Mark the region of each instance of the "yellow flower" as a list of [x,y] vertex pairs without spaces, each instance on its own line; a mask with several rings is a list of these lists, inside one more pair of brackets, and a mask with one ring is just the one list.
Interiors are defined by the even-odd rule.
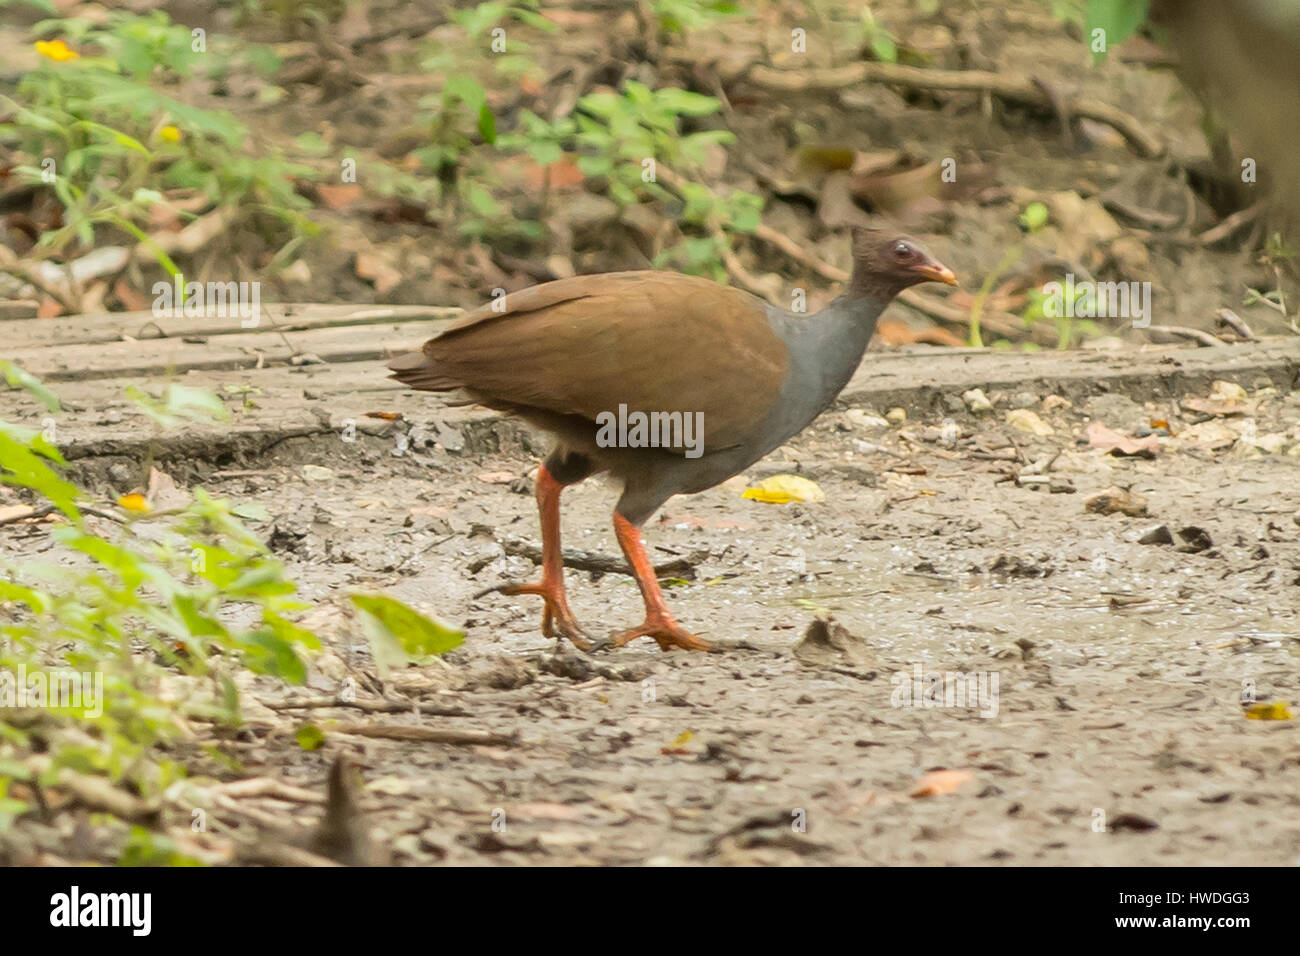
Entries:
[[118,500],[117,504],[126,510],[141,513],[148,513],[151,509],[147,501],[144,496],[138,493],[134,493],[121,496]]
[[166,125],[159,130],[159,135],[162,140],[172,143],[176,143],[180,141],[182,135],[180,130],[175,125]]
[[36,51],[40,54],[56,62],[64,62],[76,59],[81,55],[70,48],[61,38],[53,41],[39,41],[34,44]]

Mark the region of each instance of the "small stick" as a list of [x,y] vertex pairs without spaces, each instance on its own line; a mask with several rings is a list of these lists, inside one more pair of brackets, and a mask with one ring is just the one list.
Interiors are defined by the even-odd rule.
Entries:
[[407,725],[361,724],[346,723],[324,728],[329,732],[375,738],[406,741],[460,745],[512,746],[518,742],[516,736],[483,731],[451,730]]

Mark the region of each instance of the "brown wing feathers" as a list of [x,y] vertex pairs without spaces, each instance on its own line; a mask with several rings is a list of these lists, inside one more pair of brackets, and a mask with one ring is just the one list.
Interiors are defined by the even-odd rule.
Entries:
[[396,379],[413,388],[436,391],[463,388],[481,400],[591,418],[625,403],[630,411],[704,412],[705,448],[718,449],[740,441],[774,403],[788,368],[786,346],[768,325],[762,303],[746,293],[699,278],[661,272],[629,272],[564,279],[507,295],[504,311],[481,307],[426,343],[422,352],[399,357],[389,365]]

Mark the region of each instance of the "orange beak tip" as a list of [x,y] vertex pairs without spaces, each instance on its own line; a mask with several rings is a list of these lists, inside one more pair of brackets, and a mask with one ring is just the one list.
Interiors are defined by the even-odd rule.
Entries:
[[959,283],[955,275],[948,267],[941,264],[936,263],[931,265],[926,265],[919,270],[929,281],[933,281],[956,287]]

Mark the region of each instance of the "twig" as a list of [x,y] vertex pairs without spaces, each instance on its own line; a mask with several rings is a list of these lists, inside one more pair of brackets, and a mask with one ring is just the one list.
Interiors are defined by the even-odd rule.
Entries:
[[460,745],[514,746],[518,741],[516,736],[483,731],[459,730],[449,730],[408,725],[364,724],[344,723],[325,728],[327,732],[393,740]]
[[64,309],[73,314],[81,313],[82,309],[80,297],[74,289],[65,290],[52,283],[48,282],[38,274],[34,266],[17,259],[11,251],[0,246],[0,272],[10,275],[33,286],[39,291],[58,302]]
[[836,68],[805,70],[779,70],[760,65],[752,66],[747,74],[750,81],[763,88],[788,92],[841,89],[867,82],[889,83],[911,88],[992,94],[1008,101],[1051,109],[1059,115],[1063,106],[1071,115],[1095,120],[1115,128],[1141,158],[1152,158],[1164,153],[1165,145],[1158,137],[1146,130],[1136,118],[1109,104],[1089,98],[1074,98],[1057,104],[1031,79],[975,70],[959,71],[925,69],[881,62],[859,62]]
[[431,716],[470,716],[469,712],[459,707],[447,707],[427,706],[416,700],[404,701],[378,699],[349,701],[330,696],[321,696],[282,701],[260,701],[265,706],[275,711],[335,707],[350,707],[373,713],[412,713]]
[[234,798],[266,797],[293,802],[319,804],[325,802],[322,795],[270,777],[256,777],[219,785],[213,788],[214,794]]
[[344,864],[304,849],[289,844],[265,841],[241,845],[239,852],[240,862],[268,865],[302,867],[342,867]]
[[1199,234],[1196,238],[1197,243],[1204,246],[1212,245],[1229,237],[1242,227],[1254,221],[1264,209],[1264,205],[1262,201],[1253,204],[1228,216],[1215,226],[1210,228]]
[[[563,562],[566,567],[598,574],[618,574],[631,575],[631,570],[622,559],[610,555],[583,550],[565,549],[563,553]],[[656,576],[680,576],[694,571],[696,567],[706,556],[708,552],[697,552],[683,558],[676,558],[654,565]],[[526,558],[539,565],[542,560],[542,548],[536,543],[507,534],[498,540],[507,554]]]
[[1173,337],[1189,339],[1195,341],[1202,347],[1215,347],[1225,345],[1224,341],[1207,332],[1186,327],[1161,325],[1150,325],[1144,330],[1149,334],[1162,334]]
[[1243,319],[1230,309],[1221,308],[1216,311],[1219,326],[1229,328],[1241,338],[1247,340],[1257,340],[1257,337]]
[[[157,804],[148,803],[116,787],[106,779],[79,773],[67,768],[58,770],[54,785],[67,791],[82,805],[90,809],[108,812],[123,820],[135,822],[146,822],[156,819],[161,809]],[[27,760],[27,766],[37,778],[47,772],[52,765],[51,759],[43,756],[34,756]]]

